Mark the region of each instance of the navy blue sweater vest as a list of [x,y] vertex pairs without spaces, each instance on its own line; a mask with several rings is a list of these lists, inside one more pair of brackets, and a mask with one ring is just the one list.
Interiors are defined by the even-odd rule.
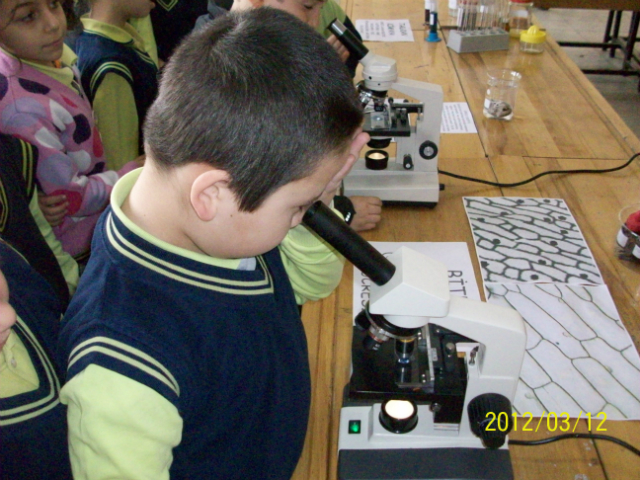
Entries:
[[[221,268],[166,251],[146,241],[127,229],[110,208],[105,211],[95,231],[91,258],[66,315],[60,344],[62,357],[71,365],[67,373],[69,379],[93,363],[120,373],[150,387],[175,405],[184,421],[182,443],[173,450],[174,460],[170,472],[172,480],[189,479],[290,479],[304,444],[310,398],[310,385],[306,339],[291,286],[277,248],[259,257],[255,271],[240,271]],[[73,349],[83,342],[87,342],[69,358]]]
[[29,206],[36,188],[36,181],[35,176],[38,157],[38,150],[30,144],[12,136],[0,134],[0,235],[25,256],[28,262],[51,284],[65,309],[69,301],[69,290],[56,258],[43,237],[30,211]]
[[62,311],[61,303],[50,284],[25,262],[23,258],[5,243],[0,242],[0,266],[9,286],[10,302],[20,319],[12,328],[27,350],[39,380],[39,386],[36,390],[5,398],[0,398],[0,480],[72,480],[68,456],[66,410],[59,402],[60,379],[59,370],[53,362]]
[[158,55],[160,59],[167,61],[173,51],[180,42],[194,27],[199,16],[207,14],[207,0],[156,0],[156,8],[152,9],[150,14],[157,46]]
[[[133,42],[126,44],[119,43],[101,35],[85,31],[78,36],[75,44],[76,52],[78,56],[78,67],[81,73],[81,80],[83,88],[92,104],[99,87],[107,74],[114,73],[124,78],[131,86],[135,101],[138,118],[140,154],[143,154],[143,142],[142,129],[147,110],[156,98],[158,90],[157,67],[151,58],[144,52],[138,50],[133,47]],[[113,99],[115,103],[119,99]]]

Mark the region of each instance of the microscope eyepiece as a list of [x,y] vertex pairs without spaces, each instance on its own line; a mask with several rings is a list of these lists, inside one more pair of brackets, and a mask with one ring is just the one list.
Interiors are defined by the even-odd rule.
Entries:
[[367,55],[369,51],[355,34],[336,18],[331,23],[328,28],[341,42],[354,57],[359,61]]
[[314,231],[338,251],[373,281],[377,285],[384,285],[393,277],[396,267],[385,257],[360,236],[326,205],[320,201],[312,205],[303,217],[303,223]]

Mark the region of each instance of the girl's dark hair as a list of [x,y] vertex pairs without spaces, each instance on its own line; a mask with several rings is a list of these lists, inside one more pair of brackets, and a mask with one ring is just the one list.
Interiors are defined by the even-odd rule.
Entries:
[[190,163],[205,162],[228,173],[241,210],[254,211],[273,192],[285,184],[311,175],[324,159],[346,150],[355,131],[361,125],[363,114],[349,73],[332,47],[313,29],[288,13],[267,6],[245,12],[225,15],[189,35],[174,52],[163,72],[158,98],[149,110],[144,129],[147,152],[164,170]]
[[[89,12],[91,7],[91,0],[76,0],[74,3],[74,0],[71,0],[71,4],[73,8],[75,14],[79,19],[83,15]],[[75,2],[75,8],[73,6]]]
[[[76,29],[80,23],[79,18],[80,15],[77,15],[76,10],[74,7],[74,0],[62,0],[61,5],[65,14],[67,22],[67,30],[72,31]],[[85,0],[79,0],[79,4]]]

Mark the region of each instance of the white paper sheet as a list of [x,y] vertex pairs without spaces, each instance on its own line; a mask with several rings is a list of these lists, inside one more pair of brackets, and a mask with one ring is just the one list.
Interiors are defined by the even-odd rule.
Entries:
[[443,105],[443,109],[441,127],[441,133],[478,133],[471,112],[467,103],[465,102],[445,102]]
[[519,283],[515,284],[487,283],[488,302],[515,308],[525,319],[527,335],[526,353],[513,407],[521,415],[542,417],[552,412],[559,416],[565,411],[571,418],[606,418],[599,413],[604,412],[607,420],[640,419],[640,358],[631,338],[620,319],[613,301],[606,286]]
[[599,424],[603,420],[640,419],[640,358],[632,340],[625,328],[584,237],[563,199],[504,197],[465,197],[463,201],[473,233],[487,301],[515,308],[524,317],[527,333],[527,343],[524,362],[513,406],[520,415],[538,417],[567,415],[573,418],[590,418]]
[[414,38],[410,23],[408,19],[383,20],[377,20],[357,19],[355,25],[356,28],[362,37],[363,41],[398,42],[413,42]]
[[[402,246],[405,246],[443,263],[447,266],[449,273],[449,284],[451,294],[473,299],[480,300],[479,290],[475,277],[467,244],[463,242],[371,242],[372,246],[384,255],[388,256]],[[370,279],[363,275],[361,271],[354,267],[353,302],[353,314],[354,318],[364,307],[369,298]]]

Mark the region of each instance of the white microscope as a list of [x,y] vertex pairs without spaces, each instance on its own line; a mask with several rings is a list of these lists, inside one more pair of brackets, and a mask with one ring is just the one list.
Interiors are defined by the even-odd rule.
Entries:
[[525,351],[526,335],[523,320],[516,310],[450,295],[447,268],[442,264],[404,246],[386,259],[319,201],[305,214],[304,223],[340,252],[372,280],[369,306],[356,317],[353,329],[351,379],[345,390],[340,420],[338,476],[339,480],[425,480],[429,479],[486,480],[514,480],[506,438],[513,425],[511,403],[514,397]]
[[[438,153],[443,104],[443,92],[441,86],[398,77],[396,60],[371,53],[354,34],[339,21],[334,19],[329,28],[363,66],[363,80],[357,86],[365,112],[365,122],[363,128],[371,136],[370,149],[356,164],[343,183],[345,195],[377,196],[387,203],[411,203],[435,206],[439,200]],[[418,100],[418,103],[396,102],[386,95],[390,89]],[[396,142],[396,157],[390,159],[388,152],[384,150],[392,140]]]

